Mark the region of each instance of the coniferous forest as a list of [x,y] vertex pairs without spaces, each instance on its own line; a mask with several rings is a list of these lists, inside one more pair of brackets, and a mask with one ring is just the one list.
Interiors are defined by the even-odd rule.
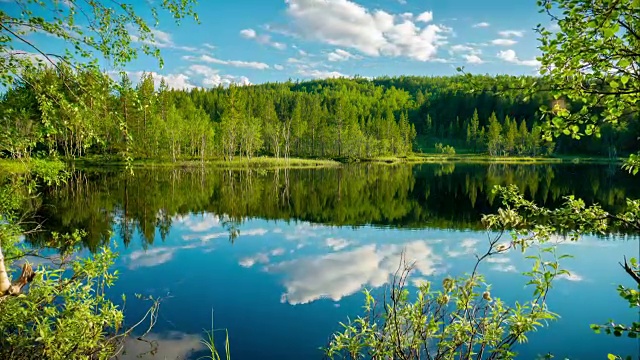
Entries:
[[640,134],[637,118],[623,118],[617,125],[607,124],[602,127],[600,137],[587,137],[577,141],[567,136],[548,141],[541,140],[540,108],[551,104],[554,99],[548,92],[541,91],[531,98],[519,91],[501,91],[532,84],[536,78],[509,76],[396,77],[333,79],[186,90],[170,90],[164,82],[157,83],[149,73],[134,83],[125,73],[115,82],[97,70],[76,71],[63,66],[25,72],[23,79],[3,94],[0,105],[0,150],[5,157],[20,158],[40,154],[59,154],[67,158],[90,156],[116,157],[123,154],[134,159],[158,159],[170,161],[185,159],[220,159],[249,158],[257,156],[314,158],[359,159],[435,152],[487,154],[491,156],[524,156],[577,155],[615,157],[635,152],[640,149],[636,140]]

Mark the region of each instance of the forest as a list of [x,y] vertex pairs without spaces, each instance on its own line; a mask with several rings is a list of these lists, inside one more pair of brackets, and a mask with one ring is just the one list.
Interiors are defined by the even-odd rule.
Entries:
[[24,72],[22,79],[4,93],[0,100],[0,155],[11,158],[58,154],[66,158],[97,156],[117,159],[122,156],[132,159],[157,159],[174,162],[181,159],[218,159],[251,158],[255,156],[348,159],[367,159],[385,156],[403,157],[413,153],[473,153],[503,156],[587,155],[613,158],[638,151],[639,124],[636,117],[624,117],[616,124],[607,123],[601,127],[599,137],[589,136],[578,141],[566,135],[547,142],[542,139],[541,107],[550,106],[554,99],[549,92],[540,91],[530,96],[516,89],[534,84],[536,77],[510,76],[468,76],[428,77],[408,76],[367,79],[361,77],[261,84],[186,90],[169,89],[165,81],[156,82],[150,73],[135,83],[124,73],[115,81],[97,69],[73,69],[62,64],[56,67],[34,68]]

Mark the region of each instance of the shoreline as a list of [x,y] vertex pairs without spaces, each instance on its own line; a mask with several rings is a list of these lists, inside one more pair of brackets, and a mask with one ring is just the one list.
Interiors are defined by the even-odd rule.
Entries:
[[[392,156],[356,159],[326,159],[255,157],[250,159],[244,158],[236,158],[232,160],[216,159],[208,159],[203,161],[198,159],[185,159],[174,162],[168,159],[145,159],[133,160],[133,168],[178,167],[198,167],[203,166],[211,168],[228,169],[281,169],[285,168],[298,169],[327,168],[359,163],[364,164],[392,165],[409,164],[438,164],[451,163],[480,164],[575,164],[620,164],[625,160],[621,158],[612,159],[603,157],[558,156],[554,157],[495,157],[479,154],[458,154],[454,155],[440,154],[414,154],[406,156]],[[50,159],[50,160],[61,160],[66,163],[84,168],[101,167],[123,167],[127,164],[123,161],[118,159],[102,157],[89,157],[76,159]],[[24,172],[30,168],[29,160],[21,159],[0,159],[0,170],[12,172]],[[38,159],[45,162],[49,159]]]

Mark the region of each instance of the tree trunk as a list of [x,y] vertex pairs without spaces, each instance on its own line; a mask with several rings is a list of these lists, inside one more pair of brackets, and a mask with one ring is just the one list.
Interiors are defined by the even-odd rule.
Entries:
[[7,295],[16,296],[22,293],[22,288],[32,281],[35,275],[34,271],[29,263],[25,263],[22,267],[22,272],[18,280],[13,283],[12,284],[9,278],[5,267],[4,256],[0,247],[0,299]]

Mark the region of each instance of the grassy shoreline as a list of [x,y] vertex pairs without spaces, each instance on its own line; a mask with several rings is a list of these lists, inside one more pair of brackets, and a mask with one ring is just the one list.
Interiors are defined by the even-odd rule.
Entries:
[[[353,161],[325,159],[255,157],[250,159],[237,157],[232,160],[216,159],[209,159],[204,161],[193,159],[185,159],[174,162],[168,159],[135,160],[133,164],[134,168],[175,167],[198,167],[203,166],[211,168],[230,169],[275,169],[292,168],[299,169],[337,167],[352,163],[365,163],[385,165],[410,164],[449,163],[486,164],[559,164],[563,163],[584,164],[597,164],[620,163],[625,159],[621,158],[612,159],[603,157],[558,156],[554,157],[492,157],[487,155],[471,154],[458,154],[454,155],[440,154],[413,154],[400,157],[391,156],[357,159]],[[79,159],[67,160],[70,164],[85,168],[102,167],[122,167],[126,164],[118,158],[94,157],[88,157]],[[6,172],[19,173],[28,171],[32,166],[29,161],[22,160],[0,159],[0,171]]]
[[409,164],[434,163],[467,163],[490,164],[548,164],[569,163],[582,164],[591,163],[595,164],[620,163],[625,159],[620,158],[612,159],[604,157],[557,156],[555,157],[522,157],[518,156],[498,157],[493,157],[488,155],[470,154],[459,154],[455,155],[439,154],[415,154],[404,157],[381,157],[361,159],[360,162],[364,162],[388,164],[394,164],[405,163]]
[[[231,169],[240,169],[255,168],[259,169],[304,168],[313,168],[334,167],[341,166],[340,162],[328,159],[279,158],[271,157],[256,157],[249,159],[242,157],[237,157],[232,160],[216,159],[208,159],[203,161],[198,159],[185,159],[174,162],[168,159],[154,159],[134,160],[133,163],[134,168],[175,167],[198,167],[203,166],[212,168]],[[123,161],[115,159],[93,158],[84,158],[70,161],[70,163],[84,167],[93,167],[97,166],[106,167],[121,167],[126,165]]]

